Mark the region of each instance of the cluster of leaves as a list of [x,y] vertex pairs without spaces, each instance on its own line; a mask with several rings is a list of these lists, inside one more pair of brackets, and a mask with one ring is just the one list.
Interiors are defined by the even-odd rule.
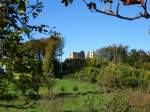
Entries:
[[97,50],[96,55],[99,57],[101,57],[108,61],[116,63],[126,63],[127,62],[128,54],[128,46],[118,45],[114,45],[105,47],[102,48]]
[[96,80],[97,74],[99,74],[99,69],[94,67],[86,67],[84,68],[78,72],[74,75],[75,78],[80,80],[92,82],[95,83],[93,82],[97,82],[97,78]]
[[104,104],[104,99],[102,98],[100,94],[96,96],[96,98],[93,97],[95,96],[89,95],[87,95],[86,98],[85,98],[83,103],[82,104],[82,110],[85,112],[104,112],[103,104],[104,106],[103,102]]
[[[128,88],[138,88],[147,89],[150,82],[149,61],[150,58],[148,53],[147,53],[142,50],[136,50],[132,49],[129,53],[126,46],[124,47],[120,45],[121,46],[113,46],[105,47],[101,49],[97,50],[96,57],[92,59],[84,59],[83,63],[78,64],[80,65],[74,63],[74,64],[69,63],[69,61],[71,62],[75,62],[78,60],[73,60],[65,61],[64,64],[67,65],[67,69],[64,69],[64,71],[70,70],[70,72],[68,73],[72,74],[67,76],[70,77],[81,80],[92,82],[96,82],[107,91],[112,90]],[[75,67],[79,67],[79,69],[74,69]]]
[[[7,72],[2,75],[1,74],[0,80],[1,78],[0,86],[1,90],[4,90],[3,93],[1,91],[1,95],[8,96],[11,91],[9,88],[11,87],[14,92],[20,91],[19,94],[29,98],[33,98],[37,96],[39,87],[40,87],[44,80],[44,76],[42,74],[42,61],[37,58],[35,58],[35,56],[38,50],[41,50],[43,46],[39,48],[38,45],[33,47],[27,47],[29,43],[25,43],[25,44],[21,41],[26,37],[30,38],[32,37],[32,33],[41,33],[45,32],[49,33],[46,28],[49,26],[45,25],[38,25],[40,26],[33,25],[29,25],[29,23],[30,19],[34,18],[34,19],[39,15],[42,10],[43,7],[42,2],[39,1],[31,2],[27,0],[1,0],[0,5],[0,64],[7,66]],[[38,47],[35,49],[33,48]]]
[[103,94],[98,94],[96,97],[91,95],[87,96],[87,97],[84,101],[82,105],[82,110],[88,112],[143,112],[144,110],[145,109],[135,108],[133,104],[132,106],[131,99],[132,99],[131,95],[132,96],[130,92],[126,91],[118,91],[114,92],[111,96],[112,97],[108,97],[107,96],[107,101],[104,97],[106,97],[106,96],[101,95]]
[[[103,59],[113,63],[125,63],[131,65],[129,66],[133,66],[137,68],[142,68],[144,67],[144,63],[147,63],[147,66],[150,60],[149,52],[145,52],[144,50],[140,50],[132,49],[129,51],[128,50],[128,46],[116,45],[111,45],[113,46],[109,46],[98,49],[96,53],[96,57],[100,58],[104,58]],[[146,69],[146,66],[145,67]]]
[[84,59],[72,59],[74,60],[70,59],[66,59],[62,64],[63,70],[63,75],[65,75],[69,74],[74,73],[80,70],[84,67],[85,61]]
[[138,69],[135,68],[130,66],[122,65],[114,65],[110,64],[110,65],[103,69],[101,71],[97,78],[97,80],[100,85],[110,89],[119,89],[117,88],[123,89],[127,87],[128,88],[143,88],[143,89],[148,87],[149,81],[149,79],[145,77],[146,73],[145,71]]
[[16,85],[7,79],[4,79],[0,81],[0,97],[3,101],[3,99],[12,100],[18,98],[20,95],[20,91],[18,90]]
[[96,78],[97,76],[97,74],[99,74],[100,69],[106,66],[107,66],[108,63],[102,59],[100,58],[101,59],[97,58],[93,58],[93,59],[88,58],[86,59],[68,59],[63,62],[63,74],[66,75],[68,76],[66,77],[71,77],[76,79],[92,82],[97,82]]
[[[43,69],[44,73],[48,74],[49,73],[53,73],[57,72],[56,65],[57,65],[59,60],[56,58],[62,55],[62,51],[64,43],[62,38],[58,35],[55,34],[51,36],[47,41],[45,49],[45,54],[43,62]],[[58,64],[57,69],[59,66]]]
[[73,0],[63,0],[60,2],[66,5],[64,6],[68,6],[68,5],[73,3]]
[[101,68],[105,66],[107,66],[108,62],[104,59],[100,57],[96,57],[94,58],[87,58],[85,61],[85,67],[89,67],[89,66],[97,68]]
[[130,99],[130,98],[126,92],[121,92],[117,91],[119,92],[114,93],[112,98],[105,104],[106,106],[104,110],[107,112],[107,111],[112,112],[139,112],[143,110],[137,109],[132,105],[131,106]]
[[[150,62],[150,58],[149,53],[145,52],[146,51],[133,49],[127,54],[129,54],[128,58],[128,62],[131,66],[135,66],[137,68],[143,68],[143,66],[146,70],[147,68],[148,70],[148,63]],[[145,68],[144,66],[144,63],[147,63],[147,67],[145,66]]]

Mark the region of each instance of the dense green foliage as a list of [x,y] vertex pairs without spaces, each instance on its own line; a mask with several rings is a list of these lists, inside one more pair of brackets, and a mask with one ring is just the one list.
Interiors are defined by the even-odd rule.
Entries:
[[[58,68],[54,60],[56,60],[58,64],[59,63],[55,54],[57,48],[58,49],[59,48],[59,44],[63,44],[60,37],[55,37],[53,34],[49,39],[37,40],[32,40],[28,42],[24,43],[20,46],[20,48],[19,52],[26,54],[22,57],[14,57],[15,64],[14,62],[13,67],[12,69],[7,63],[7,71],[4,73],[0,73],[2,74],[0,77],[2,81],[0,82],[0,86],[2,91],[0,97],[4,98],[9,96],[8,95],[12,96],[10,95],[12,94],[7,94],[5,93],[14,92],[14,93],[18,92],[18,94],[14,97],[25,96],[28,98],[37,98],[38,96],[39,87],[44,86],[50,87],[52,83],[51,84],[50,76],[48,76],[48,73],[50,73],[54,74],[61,69],[55,69],[53,68]],[[48,71],[48,72],[44,69],[41,68],[44,67],[49,67],[47,68],[54,70],[52,71]],[[7,87],[11,87],[11,89],[8,89],[7,91]],[[47,66],[46,62],[47,60],[48,64]],[[52,55],[49,54],[50,51]],[[50,65],[49,63],[50,61]]]
[[[26,107],[19,105],[23,103],[23,101],[21,100],[13,101],[13,104],[17,106],[12,107],[8,107],[0,106],[0,110],[4,112],[8,112],[8,110],[12,112],[52,112],[59,111],[57,112],[73,111],[92,112],[92,111],[97,112],[106,112],[110,111],[115,112],[120,112],[120,110],[124,112],[144,112],[144,109],[149,108],[148,104],[150,103],[148,102],[140,107],[142,108],[138,107],[138,108],[133,106],[131,100],[134,99],[134,96],[139,94],[140,97],[142,97],[144,93],[136,93],[138,92],[133,90],[114,91],[116,92],[110,94],[104,93],[98,93],[97,91],[98,86],[96,84],[73,80],[63,79],[61,79],[63,80],[57,79],[55,84],[53,88],[53,98],[48,98],[50,97],[46,95],[48,94],[47,88],[41,88],[40,91],[41,99],[35,102],[31,100],[31,104],[34,103],[33,106]],[[0,101],[0,104],[6,104],[10,106],[10,102]],[[76,85],[78,87],[78,91],[74,91],[73,89]],[[141,103],[137,99],[136,103],[137,102]],[[62,90],[61,88],[63,88],[63,92]],[[129,111],[126,110],[131,110]]]
[[101,57],[105,59],[106,60],[116,63],[123,63],[127,62],[128,53],[127,55],[128,51],[128,46],[124,46],[120,45],[119,46],[115,45],[111,45],[113,46],[104,47],[100,49],[97,50],[96,55]]
[[54,67],[55,62],[57,59],[57,54],[56,53],[58,52],[56,52],[60,45],[61,46],[63,43],[62,39],[58,36],[52,35],[53,36],[49,39],[45,49],[45,54],[43,62],[43,71],[46,73],[54,73],[55,71],[54,72],[55,69],[55,65]]
[[[37,95],[38,93],[38,89],[42,79],[42,73],[40,68],[41,64],[41,62],[37,60],[34,56],[34,54],[31,49],[23,49],[23,44],[22,40],[27,36],[27,37],[31,37],[32,32],[47,32],[46,27],[46,25],[38,25],[40,26],[33,25],[29,25],[29,22],[31,18],[36,18],[42,10],[43,7],[42,2],[37,1],[37,2],[31,4],[26,4],[24,0],[2,0],[0,3],[0,63],[1,65],[5,65],[7,68],[6,72],[1,74],[0,79],[1,79],[0,83],[0,87],[2,91],[3,90],[0,95],[1,98],[16,96],[14,97],[18,97],[19,95],[23,96],[22,95],[27,97],[33,94]],[[18,92],[18,94],[14,95],[14,94]],[[26,5],[28,6],[27,8]]]
[[[48,77],[43,74],[43,70],[45,72],[50,72],[49,70],[43,69],[42,68],[43,65],[49,67],[51,69],[55,68],[52,66],[56,63],[51,63],[50,59],[51,61],[55,60],[56,56],[55,55],[57,51],[55,50],[59,48],[61,42],[53,41],[54,40],[61,40],[57,34],[56,32],[52,33],[50,39],[44,40],[32,40],[28,42],[23,42],[24,38],[28,36],[28,39],[34,38],[32,36],[33,33],[45,33],[49,34],[48,29],[47,31],[48,26],[44,25],[30,25],[29,22],[31,19],[35,19],[40,13],[41,12],[43,7],[42,2],[39,1],[31,2],[28,3],[23,0],[2,0],[0,3],[0,16],[0,63],[3,67],[4,64],[6,67],[5,73],[1,73],[0,79],[1,79],[0,83],[0,87],[2,91],[0,95],[1,98],[5,98],[9,96],[11,97],[13,96],[17,97],[22,96],[28,98],[37,98],[38,96],[39,87],[44,85],[48,78]],[[45,61],[47,58],[47,62],[43,62],[41,58],[44,54],[42,53],[45,53],[44,59]],[[10,96],[12,95],[9,93],[15,93],[18,92],[18,94]],[[52,55],[51,55],[47,52],[51,52]],[[46,63],[50,63],[51,64],[46,64]],[[49,49],[47,50],[44,49]]]
[[[97,49],[96,55],[93,59],[86,58],[84,61],[80,66],[77,63],[73,65],[69,64],[66,60],[64,63],[67,65],[66,63],[68,63],[68,67],[67,70],[71,70],[67,76],[75,79],[91,82],[98,83],[102,90],[113,91],[111,90],[130,88],[134,89],[138,89],[140,88],[144,90],[148,90],[150,83],[150,75],[149,66],[150,62],[149,61],[150,57],[148,53],[142,50],[137,50],[133,49],[130,51],[128,51],[126,45],[124,48],[122,45],[116,46],[118,45],[112,45],[114,46],[110,46],[102,48],[98,50]],[[79,67],[81,68],[80,69],[73,71],[74,67]],[[70,60],[72,62],[77,60]]]
[[145,78],[145,75],[149,75],[144,73],[146,73],[146,72],[142,70],[138,69],[135,68],[130,66],[124,65],[115,65],[111,64],[108,66],[102,70],[101,70],[99,75],[98,76],[98,82],[100,85],[108,87],[112,89],[119,89],[117,88],[124,89],[125,87],[138,88],[147,88],[149,83],[149,79]]
[[[16,111],[38,112],[71,111],[99,112],[140,112],[149,107],[150,75],[150,53],[142,50],[133,49],[129,52],[127,46],[117,45],[108,46],[97,50],[95,58],[67,59],[61,64],[62,59],[61,57],[63,53],[64,41],[60,34],[55,32],[47,32],[48,25],[40,25],[38,26],[29,24],[30,20],[36,18],[42,10],[43,6],[41,2],[38,0],[34,2],[29,0],[1,0],[0,3],[0,66],[6,65],[6,71],[0,71],[0,111]],[[32,38],[32,33],[48,33],[50,38],[37,40],[33,39],[24,43],[24,37]],[[133,19],[131,18],[127,18],[107,12],[98,10],[95,2],[88,3],[84,0],[84,2],[90,10],[94,10],[106,14],[115,16],[124,19]],[[136,92],[144,96],[143,99],[145,98],[149,100],[143,100],[142,109],[136,108],[137,105],[132,103],[136,94]],[[150,18],[146,5],[141,5],[145,11],[143,16],[141,12],[140,17]],[[67,6],[74,1],[72,0],[61,0]],[[108,3],[113,4],[113,0],[102,0],[101,3]],[[52,77],[66,78],[66,80],[54,79]],[[36,100],[40,100],[37,104],[32,100]],[[30,106],[30,101],[35,103]],[[131,91],[131,93],[127,92]]]
[[84,66],[85,60],[83,59],[72,59],[74,60],[70,59],[66,59],[62,64],[63,69],[63,73],[64,75],[68,74],[73,73],[79,70]]

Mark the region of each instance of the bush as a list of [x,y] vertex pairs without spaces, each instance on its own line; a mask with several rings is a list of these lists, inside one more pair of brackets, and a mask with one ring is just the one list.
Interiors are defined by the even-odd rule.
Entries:
[[73,86],[73,90],[74,92],[79,90],[78,86]]
[[144,76],[144,79],[150,81],[150,71],[146,70],[148,71],[144,70],[143,72]]
[[84,102],[80,104],[82,104],[82,108],[83,112],[105,112],[104,109],[104,100],[102,96],[101,95],[97,95],[96,97],[92,95],[87,95],[83,101]]
[[140,80],[135,77],[127,77],[126,79],[126,83],[125,81],[127,87],[133,87],[131,88],[138,87],[140,83]]
[[141,68],[143,68],[147,70],[150,70],[150,62],[144,62],[143,64],[142,62]]
[[60,89],[62,93],[65,91],[65,88],[62,86]]
[[66,59],[62,64],[63,69],[63,73],[64,75],[68,74],[75,73],[75,72],[80,70],[84,67],[85,61],[84,59]]
[[97,58],[87,58],[85,64],[86,67],[90,67],[101,68],[107,65],[108,64],[107,61],[103,61],[105,60],[99,57]]
[[85,68],[75,74],[75,77],[81,80],[86,81],[93,82],[97,82],[96,78],[97,76],[98,73],[99,75],[99,69],[94,67],[85,67]]
[[124,93],[116,92],[118,93],[114,93],[113,97],[111,98],[113,99],[111,99],[106,103],[105,112],[142,112],[136,109],[132,106],[131,105],[129,100],[129,96],[128,96]]
[[17,98],[17,96],[18,98],[20,94],[21,94],[15,85],[16,84],[14,84],[11,82],[5,79],[4,79],[0,81],[0,91],[1,89],[0,94],[1,99],[12,100]]
[[137,69],[135,68],[130,66],[124,65],[116,65],[110,64],[110,65],[106,67],[103,69],[101,69],[101,71],[98,76],[97,79],[99,85],[104,86],[110,89],[118,89],[118,88],[122,89],[127,87],[132,88],[142,87],[143,86],[147,87],[148,84],[145,78],[144,74],[145,72],[141,71],[143,70]]
[[26,94],[26,95],[28,99],[32,99],[36,100],[39,99],[40,96],[38,94],[34,89],[28,89],[25,94]]

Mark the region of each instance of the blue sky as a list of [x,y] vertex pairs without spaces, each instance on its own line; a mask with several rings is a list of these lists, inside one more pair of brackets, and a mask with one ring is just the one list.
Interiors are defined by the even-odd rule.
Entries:
[[[89,50],[95,50],[99,48],[113,44],[120,44],[127,45],[131,48],[150,50],[150,36],[149,32],[150,26],[150,20],[148,20],[142,19],[133,21],[121,20],[117,18],[104,15],[97,13],[93,13],[88,10],[84,3],[83,3],[79,0],[77,0],[70,6],[66,8],[63,4],[60,3],[60,0],[43,0],[44,2],[45,7],[37,20],[33,20],[32,22],[39,24],[46,24],[53,27],[55,26],[56,27],[56,31],[61,33],[65,40],[64,54],[63,58],[64,58],[68,57],[70,52],[83,50],[86,52]],[[127,10],[127,13],[134,13],[134,9],[133,11]],[[37,37],[42,37],[42,35],[38,35]]]

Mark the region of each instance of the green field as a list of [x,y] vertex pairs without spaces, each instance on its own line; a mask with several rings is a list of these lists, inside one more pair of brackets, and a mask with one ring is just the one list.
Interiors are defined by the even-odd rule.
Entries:
[[[24,105],[24,100],[12,101],[11,102],[5,101],[0,101],[0,112],[98,112],[93,109],[97,109],[98,111],[99,112],[105,112],[109,111],[104,109],[106,109],[106,104],[112,99],[112,105],[113,104],[111,108],[115,107],[115,109],[124,109],[124,106],[127,106],[125,102],[121,102],[127,100],[121,100],[125,98],[126,98],[126,96],[116,96],[117,99],[113,99],[115,100],[113,101],[112,97],[113,98],[116,93],[118,94],[120,92],[118,92],[102,93],[102,92],[98,90],[98,86],[96,84],[92,83],[91,83],[69,79],[56,79],[53,87],[51,92],[47,92],[49,91],[45,88],[40,88],[40,92],[39,92],[41,97],[40,98],[38,101],[31,101],[26,105]],[[131,93],[133,94],[137,92],[135,91],[136,92],[128,90],[127,89],[126,94],[128,98],[129,94],[127,93]],[[147,103],[144,108],[147,108],[149,111],[149,104]],[[130,111],[133,112],[150,112],[148,111]],[[118,111],[119,110],[115,111],[112,112],[120,112],[120,110]],[[123,92],[124,91],[121,91],[121,95]]]
[[[85,82],[71,80],[61,79],[63,80],[57,79],[56,78],[55,85],[53,88],[53,95],[54,95],[51,99],[48,95],[48,92],[46,88],[41,88],[40,90],[41,98],[40,100],[31,102],[31,104],[34,103],[32,102],[37,103],[32,106],[28,108],[23,108],[19,107],[18,109],[18,106],[9,108],[7,107],[0,107],[0,112],[10,112],[8,111],[15,112],[49,112],[74,111],[82,111],[83,107],[84,109],[85,102],[87,102],[90,100],[91,100],[98,103],[96,104],[99,105],[98,102],[99,104],[98,100],[104,100],[108,99],[109,96],[107,95],[99,95],[97,87],[97,86],[98,85]],[[24,103],[21,101],[14,101],[13,103],[14,105],[18,105],[20,103]],[[1,104],[5,104],[10,105],[8,104],[13,102],[11,102],[1,102]]]
[[60,80],[57,79],[56,82],[54,89],[54,92],[58,93],[62,91],[59,90],[63,87],[64,87],[64,92],[69,93],[73,93],[74,92],[73,89],[75,86],[78,88],[78,92],[85,93],[83,92],[93,91],[91,92],[96,91],[97,91],[97,87],[96,84],[93,84],[81,81],[71,80],[72,79],[68,80],[64,80],[66,79]]

